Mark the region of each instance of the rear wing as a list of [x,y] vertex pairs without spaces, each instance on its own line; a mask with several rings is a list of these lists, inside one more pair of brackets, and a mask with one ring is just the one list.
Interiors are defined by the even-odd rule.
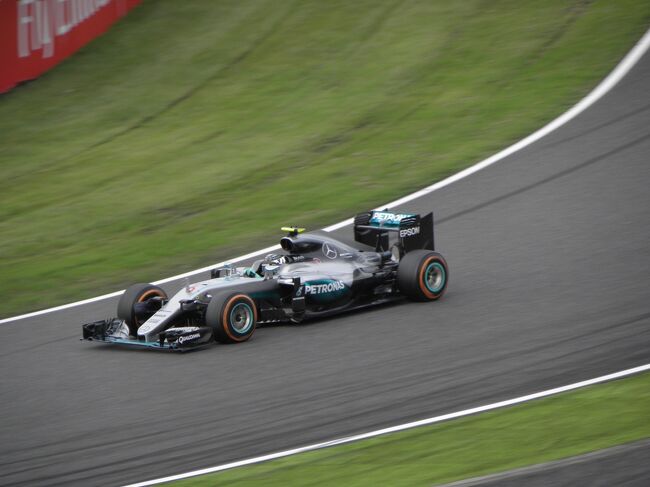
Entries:
[[374,247],[379,252],[389,250],[391,244],[389,235],[396,235],[397,241],[401,248],[401,253],[407,253],[413,250],[422,249],[435,250],[433,213],[431,212],[423,216],[417,214],[397,213],[373,210],[369,212],[361,213],[355,216],[354,223],[354,237],[357,242]]

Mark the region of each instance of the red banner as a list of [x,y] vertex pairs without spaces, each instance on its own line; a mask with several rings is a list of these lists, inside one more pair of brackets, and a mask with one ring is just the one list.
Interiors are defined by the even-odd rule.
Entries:
[[74,53],[83,46],[104,32],[116,21],[137,5],[142,0],[0,0],[0,93],[8,91],[20,82],[37,77]]

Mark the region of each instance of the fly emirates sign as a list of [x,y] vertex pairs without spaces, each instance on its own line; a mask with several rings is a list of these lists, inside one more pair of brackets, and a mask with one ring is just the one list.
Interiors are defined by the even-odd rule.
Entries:
[[28,57],[35,51],[41,51],[42,58],[53,57],[55,46],[54,40],[55,36],[62,36],[68,33],[82,22],[96,14],[103,8],[110,4],[112,0],[20,0],[18,4],[17,21],[18,34],[17,38],[18,44],[18,56],[23,57]]
[[141,0],[0,0],[0,78],[0,92],[7,91],[20,82],[35,78],[78,50],[84,45],[107,30],[112,24],[138,4]]

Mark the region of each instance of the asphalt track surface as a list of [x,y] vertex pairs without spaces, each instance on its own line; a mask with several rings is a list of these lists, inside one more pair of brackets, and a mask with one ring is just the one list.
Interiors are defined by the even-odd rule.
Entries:
[[[402,303],[307,324],[261,328],[248,344],[216,347],[189,355],[128,350],[79,342],[80,323],[115,315],[116,298],[0,326],[0,436],[0,485],[115,485],[161,477],[464,409],[572,383],[650,362],[650,89],[650,56],[646,55],[609,94],[558,131],[486,169],[398,209],[423,212],[435,208],[438,249],[449,259],[451,277],[448,293],[438,303]],[[179,282],[164,286],[175,291]],[[336,232],[349,236],[349,227]]]

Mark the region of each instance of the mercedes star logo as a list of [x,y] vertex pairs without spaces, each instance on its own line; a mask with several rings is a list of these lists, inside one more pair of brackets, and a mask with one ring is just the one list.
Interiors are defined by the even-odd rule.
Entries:
[[329,259],[334,259],[336,258],[338,254],[336,248],[327,243],[323,243],[322,250],[323,254]]

